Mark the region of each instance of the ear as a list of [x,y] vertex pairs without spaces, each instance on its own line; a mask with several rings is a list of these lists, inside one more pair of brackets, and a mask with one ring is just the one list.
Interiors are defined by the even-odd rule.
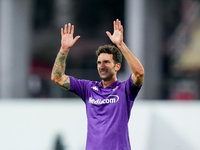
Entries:
[[119,63],[115,64],[115,70],[116,72],[120,70],[121,66],[121,65],[122,64]]

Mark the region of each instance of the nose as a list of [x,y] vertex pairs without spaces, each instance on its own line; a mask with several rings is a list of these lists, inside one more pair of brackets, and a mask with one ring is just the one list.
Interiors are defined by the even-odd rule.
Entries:
[[106,64],[103,63],[99,64],[99,68],[102,69],[106,68],[105,67],[105,65]]

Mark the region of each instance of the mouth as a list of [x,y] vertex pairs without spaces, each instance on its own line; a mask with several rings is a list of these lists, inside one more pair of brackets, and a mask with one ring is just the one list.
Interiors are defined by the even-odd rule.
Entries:
[[107,74],[107,70],[100,70],[100,74],[102,75],[106,75]]

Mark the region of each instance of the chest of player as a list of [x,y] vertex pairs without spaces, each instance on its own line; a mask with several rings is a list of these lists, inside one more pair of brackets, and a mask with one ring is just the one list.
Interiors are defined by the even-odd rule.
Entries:
[[109,88],[111,87],[105,88],[99,88],[95,86],[92,86],[90,91],[89,89],[86,95],[86,104],[95,107],[103,108],[106,107],[112,108],[121,107],[125,107],[126,103],[126,97],[125,93],[124,88],[116,86],[115,88]]
[[110,88],[102,88],[92,87],[92,90],[88,90],[87,94],[86,95],[86,109],[89,122],[91,122],[95,124],[96,126],[98,125],[102,126],[102,124],[105,124],[109,122],[113,122],[113,123],[118,120],[118,122],[122,121],[126,122],[128,117],[128,104],[124,88],[119,86],[120,87]]

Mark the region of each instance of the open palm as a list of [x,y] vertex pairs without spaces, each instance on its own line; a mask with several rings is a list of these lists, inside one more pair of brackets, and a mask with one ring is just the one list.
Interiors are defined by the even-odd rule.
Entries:
[[75,36],[77,37],[73,38],[74,30],[74,26],[69,23],[68,26],[66,23],[64,30],[62,27],[61,30],[61,34],[62,38],[61,41],[61,45],[63,50],[69,50],[75,43],[80,37],[81,36]]
[[117,19],[117,20],[113,22],[114,31],[112,35],[111,34],[111,33],[107,31],[108,32],[106,32],[108,36],[113,43],[117,45],[120,45],[123,41],[123,26],[121,25],[121,21]]

